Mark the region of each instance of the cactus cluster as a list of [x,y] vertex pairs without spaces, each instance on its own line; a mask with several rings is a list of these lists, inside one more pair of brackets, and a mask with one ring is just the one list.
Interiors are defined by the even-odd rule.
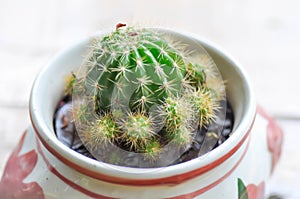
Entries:
[[103,37],[92,38],[89,54],[83,64],[83,76],[77,76],[73,95],[77,101],[84,102],[74,107],[74,114],[76,126],[79,130],[80,137],[87,147],[94,150],[110,144],[116,145],[126,151],[142,154],[145,159],[156,160],[161,154],[165,145],[172,143],[180,148],[184,148],[193,142],[195,129],[204,127],[214,120],[219,106],[219,101],[224,94],[209,86],[207,82],[213,77],[209,68],[198,59],[191,59],[191,52],[187,51],[183,45],[177,44],[154,30],[143,28],[124,27],[118,26],[115,31]]

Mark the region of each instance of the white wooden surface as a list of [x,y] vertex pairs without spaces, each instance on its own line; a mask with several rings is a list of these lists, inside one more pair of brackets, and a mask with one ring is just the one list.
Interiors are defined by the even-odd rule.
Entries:
[[[298,104],[300,93],[300,80],[299,76],[300,50],[300,1],[294,0],[171,0],[155,0],[151,1],[135,0],[112,0],[108,1],[100,0],[25,0],[0,0],[0,141],[0,176],[3,171],[4,164],[20,136],[29,124],[28,109],[29,95],[32,83],[39,70],[50,60],[52,56],[62,48],[83,37],[105,28],[110,28],[120,21],[130,24],[160,25],[187,31],[198,34],[218,44],[231,53],[244,66],[250,77],[259,103],[275,116],[286,119],[280,121],[286,132],[283,156],[269,187],[271,191],[285,192],[287,198],[300,198],[299,196],[293,195],[300,186],[300,160],[296,155],[300,150],[298,142],[300,127],[300,108]],[[285,120],[293,117],[294,120]]]

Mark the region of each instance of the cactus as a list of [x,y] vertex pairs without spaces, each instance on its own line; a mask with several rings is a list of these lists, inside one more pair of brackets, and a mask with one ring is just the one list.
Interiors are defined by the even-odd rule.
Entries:
[[[81,138],[88,147],[93,149],[101,145],[114,144],[130,152],[140,153],[144,154],[145,159],[157,159],[163,151],[163,147],[169,143],[173,143],[180,148],[184,148],[193,142],[195,129],[208,125],[216,117],[215,113],[218,109],[220,92],[207,86],[208,70],[204,65],[190,61],[188,51],[153,30],[140,28],[118,26],[115,31],[103,37],[94,38],[91,42],[91,50],[83,65],[85,75],[76,79],[74,95],[77,99],[81,96],[86,96],[87,100],[93,107],[77,109],[78,110],[94,110],[94,116],[88,112],[74,114],[75,119],[81,127]],[[97,118],[93,122],[81,118]],[[82,114],[88,115],[83,117]]]
[[84,131],[84,134],[82,134],[83,139],[84,139],[87,146],[91,148],[95,147],[96,148],[102,144],[113,142],[117,135],[119,130],[113,119],[110,115],[106,115],[90,123],[92,124],[88,127],[88,131]]
[[[124,99],[130,99],[130,109],[135,110],[146,111],[152,105],[164,100],[169,95],[178,93],[182,88],[182,83],[185,73],[185,65],[182,57],[178,52],[156,33],[142,30],[136,30],[130,27],[126,29],[118,29],[110,35],[104,37],[93,41],[92,51],[86,63],[86,68],[88,68],[87,79],[87,83],[96,89],[97,107],[105,110],[110,108],[111,104]],[[112,98],[115,102],[111,102]]]
[[192,134],[191,121],[193,121],[193,116],[194,114],[189,100],[184,99],[184,97],[168,97],[165,101],[163,105],[166,116],[165,115],[166,121],[165,125],[166,127],[166,136],[171,140],[180,146],[184,146],[190,143],[192,139]]
[[142,148],[142,146],[145,146],[152,138],[154,134],[154,133],[151,126],[151,120],[145,115],[139,113],[137,114],[133,114],[128,117],[128,120],[124,121],[123,123],[122,130],[123,128],[123,133],[121,139],[126,140],[126,144],[130,146],[130,149],[133,149],[138,150]]
[[68,95],[72,95],[73,91],[73,88],[76,81],[76,77],[75,74],[71,73],[73,74],[67,76],[66,79],[65,94]]

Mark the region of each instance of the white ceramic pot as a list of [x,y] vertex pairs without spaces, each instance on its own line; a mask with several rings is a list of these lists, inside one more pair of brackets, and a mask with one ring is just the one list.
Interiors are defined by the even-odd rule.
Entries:
[[93,160],[74,151],[61,143],[55,136],[53,125],[53,118],[56,107],[63,95],[65,76],[81,64],[83,58],[86,53],[86,47],[89,42],[88,38],[64,50],[51,61],[37,77],[32,90],[30,102],[30,113],[32,124],[24,134],[15,150],[8,161],[0,185],[0,196],[6,198],[138,198],[181,198],[190,198],[213,199],[219,198],[232,199],[242,198],[247,195],[249,199],[263,199],[265,183],[272,171],[280,155],[282,139],[282,132],[280,128],[255,102],[253,93],[249,84],[249,80],[241,66],[220,48],[194,35],[163,29],[157,29],[191,45],[201,44],[213,58],[227,84],[226,89],[227,96],[233,108],[234,114],[234,127],[232,136],[218,147],[210,152],[200,157],[184,163],[163,168],[143,169],[115,166]]

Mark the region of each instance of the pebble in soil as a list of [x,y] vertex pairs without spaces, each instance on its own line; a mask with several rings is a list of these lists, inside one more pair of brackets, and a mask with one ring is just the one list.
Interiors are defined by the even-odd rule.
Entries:
[[[222,119],[217,119],[214,123],[207,128],[197,129],[195,136],[194,141],[191,145],[187,147],[184,153],[175,161],[171,165],[182,163],[195,158],[208,152],[212,150],[220,145],[229,138],[232,131],[234,118],[232,108],[226,99],[225,101],[221,102],[222,107],[226,107],[226,111],[220,111],[216,114],[226,114],[217,116]],[[71,111],[72,111],[72,104],[70,96],[66,96],[59,104],[56,111],[54,118],[54,125],[56,134],[58,139],[65,145],[77,152],[88,157],[95,159],[89,152],[85,147],[81,141],[76,131],[75,125],[73,122]],[[136,165],[138,164],[132,164],[137,161],[134,156],[134,153],[130,153],[126,156],[121,157],[124,158],[127,166]],[[137,165],[141,167],[147,167],[150,165],[145,165],[142,163]],[[113,154],[111,158],[116,158],[116,162],[119,157],[113,157]]]

